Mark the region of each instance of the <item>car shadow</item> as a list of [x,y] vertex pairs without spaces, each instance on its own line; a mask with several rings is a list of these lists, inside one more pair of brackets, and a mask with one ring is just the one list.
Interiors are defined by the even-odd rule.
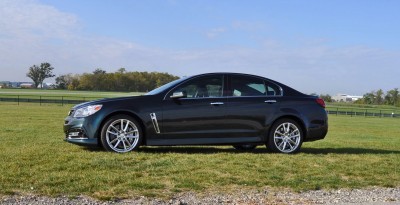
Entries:
[[[167,153],[190,154],[207,154],[230,153],[239,153],[260,154],[264,154],[271,153],[266,148],[262,148],[260,145],[259,148],[249,151],[237,150],[233,148],[221,147],[209,146],[211,147],[201,146],[196,147],[194,146],[149,146],[145,146],[140,148],[135,152],[146,153]],[[381,149],[363,148],[348,147],[344,148],[302,148],[299,153],[308,154],[400,154],[400,151],[396,150],[385,150]],[[99,147],[81,147],[85,150],[91,152],[105,152],[105,150]]]
[[98,146],[82,146],[82,149],[90,152],[106,152],[102,147]]
[[268,153],[267,149],[256,149],[248,151],[242,150],[237,150],[232,147],[233,148],[221,147],[210,147],[200,146],[201,147],[186,146],[188,147],[182,146],[177,147],[171,146],[167,147],[142,147],[137,151],[139,152],[152,153],[169,153],[190,154],[207,154],[228,153],[255,153],[253,154],[262,153]]

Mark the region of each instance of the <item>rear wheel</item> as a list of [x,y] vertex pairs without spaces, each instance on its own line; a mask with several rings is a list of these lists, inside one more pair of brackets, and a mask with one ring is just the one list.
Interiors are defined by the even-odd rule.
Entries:
[[268,140],[267,147],[270,151],[274,152],[285,153],[295,153],[299,151],[301,147],[303,140],[303,132],[301,126],[295,121],[291,119],[281,119],[274,123],[271,129]]
[[101,142],[103,146],[107,151],[111,151],[121,153],[129,152],[139,147],[142,139],[142,131],[140,126],[138,122],[133,118],[127,115],[116,115],[107,120],[102,128],[101,135]]
[[255,149],[257,145],[246,144],[242,144],[240,145],[233,145],[233,146],[236,150],[247,151],[253,150]]

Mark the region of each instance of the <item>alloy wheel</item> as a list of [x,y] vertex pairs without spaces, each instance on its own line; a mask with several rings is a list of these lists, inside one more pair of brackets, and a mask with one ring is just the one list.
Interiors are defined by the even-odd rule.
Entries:
[[125,153],[123,152],[128,152],[134,149],[137,145],[139,141],[140,133],[137,126],[136,127],[135,123],[127,119],[117,119],[108,125],[105,135],[106,141],[109,147],[116,152]]
[[273,137],[276,148],[281,152],[285,153],[289,153],[293,152],[298,148],[301,143],[301,133],[298,127],[294,124],[289,122],[286,122],[279,125],[274,132]]

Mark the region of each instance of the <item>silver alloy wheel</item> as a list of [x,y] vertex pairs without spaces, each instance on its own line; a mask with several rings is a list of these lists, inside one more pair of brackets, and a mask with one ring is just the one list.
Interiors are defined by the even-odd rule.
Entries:
[[120,153],[128,152],[134,149],[138,143],[139,139],[139,131],[137,127],[132,121],[125,119],[118,119],[114,121],[107,127],[106,134],[106,140],[109,147],[113,150]]
[[301,142],[301,135],[300,131],[295,124],[289,122],[285,122],[285,123],[280,124],[276,129],[274,133],[274,141],[276,148],[280,151],[284,153],[290,153],[296,150],[300,144]]

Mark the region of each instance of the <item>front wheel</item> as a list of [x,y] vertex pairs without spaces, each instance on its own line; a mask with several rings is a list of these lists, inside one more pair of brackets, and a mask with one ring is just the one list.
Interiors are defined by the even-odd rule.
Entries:
[[276,122],[272,125],[269,135],[267,146],[268,149],[273,152],[288,153],[295,153],[299,151],[303,141],[303,132],[301,126],[295,121],[291,119],[281,119]]
[[108,151],[112,151],[120,153],[123,153],[131,151],[140,146],[142,138],[142,131],[140,126],[137,121],[133,118],[127,115],[116,115],[107,120],[102,128],[101,135],[101,142],[104,148]]

